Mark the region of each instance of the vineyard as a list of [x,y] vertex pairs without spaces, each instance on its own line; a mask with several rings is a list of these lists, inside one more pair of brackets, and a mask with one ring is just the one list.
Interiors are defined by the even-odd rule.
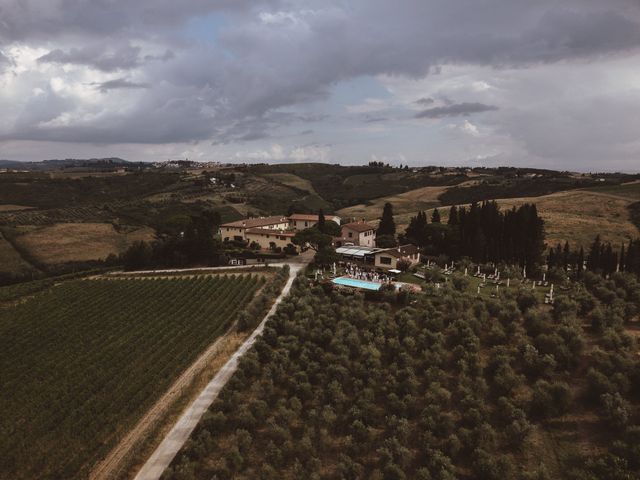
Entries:
[[121,205],[119,203],[114,205],[94,206],[81,206],[43,210],[27,210],[4,212],[0,212],[0,225],[44,225],[61,222],[73,222],[94,221],[98,220],[105,221],[109,221],[116,217],[114,210]]
[[265,276],[243,274],[157,279],[111,279],[73,280],[52,287],[13,307],[0,308],[0,450],[0,479],[48,479],[86,477],[90,469],[139,418],[201,352],[228,328],[231,322],[265,282]]

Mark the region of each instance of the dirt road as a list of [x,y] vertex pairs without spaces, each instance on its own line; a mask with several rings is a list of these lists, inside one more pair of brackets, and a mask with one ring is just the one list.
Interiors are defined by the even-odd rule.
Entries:
[[290,276],[281,293],[267,314],[256,329],[252,333],[221,369],[195,400],[182,415],[135,477],[136,480],[157,480],[168,466],[187,440],[202,417],[217,397],[219,393],[229,380],[238,367],[239,360],[251,347],[258,336],[262,334],[265,325],[268,320],[275,312],[280,302],[288,295],[296,275],[306,265],[303,263],[290,264]]
[[91,480],[107,480],[118,478],[122,473],[122,469],[126,466],[125,462],[132,450],[141,444],[144,439],[148,437],[152,429],[160,423],[174,403],[191,384],[194,380],[211,362],[221,350],[224,342],[234,329],[236,325],[232,325],[224,335],[219,338],[203,353],[197,359],[174,383],[169,389],[153,406],[136,425],[119,443],[109,454],[105,459],[100,462],[92,472],[90,476]]

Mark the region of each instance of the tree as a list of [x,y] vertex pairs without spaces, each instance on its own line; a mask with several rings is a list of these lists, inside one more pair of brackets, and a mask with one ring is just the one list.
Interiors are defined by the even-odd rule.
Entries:
[[322,233],[325,233],[325,228],[326,222],[324,214],[322,209],[320,209],[318,215],[318,219],[317,226],[318,230]]
[[149,266],[151,262],[152,252],[151,246],[146,241],[137,241],[132,244],[123,256],[123,263],[126,270],[138,270]]
[[427,222],[427,217],[425,211],[419,211],[416,216],[411,218],[409,225],[405,232],[405,238],[410,242],[416,245],[420,246],[424,246],[426,242],[425,242]]
[[577,260],[577,264],[576,269],[578,278],[581,278],[583,270],[584,270],[584,259],[585,261],[584,253],[584,249],[581,245],[578,255]]
[[592,244],[589,253],[587,257],[587,269],[593,271],[597,271],[601,269],[601,256],[602,246],[600,238],[600,235],[597,235]]
[[397,262],[397,267],[400,271],[405,272],[411,267],[411,263],[409,260],[405,259],[402,259]]
[[450,225],[458,225],[459,223],[458,210],[457,206],[453,205],[450,209],[448,221],[449,226]]
[[395,236],[396,230],[395,222],[393,216],[393,208],[390,202],[386,202],[383,208],[383,211],[378,228],[376,235],[379,236],[386,235],[390,235]]
[[431,222],[434,223],[440,223],[441,221],[441,216],[437,208],[435,208],[432,214]]
[[337,237],[341,236],[341,226],[337,223],[335,221],[329,220],[330,221],[325,221],[325,223],[323,229],[321,232],[332,237]]
[[319,265],[328,266],[339,260],[339,257],[330,243],[326,245],[321,245],[316,252],[314,259],[314,264]]
[[317,252],[322,248],[331,245],[332,240],[332,236],[321,232],[316,226],[311,227],[303,230],[296,233],[292,240],[292,243],[301,247],[308,246]]
[[381,235],[376,237],[376,246],[382,248],[392,248],[397,246],[397,242],[394,235]]

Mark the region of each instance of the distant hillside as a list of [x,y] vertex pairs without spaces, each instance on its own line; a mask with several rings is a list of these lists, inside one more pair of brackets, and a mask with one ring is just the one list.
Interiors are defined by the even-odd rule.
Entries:
[[129,166],[146,165],[142,162],[132,162],[116,157],[108,158],[72,159],[50,159],[41,161],[29,162],[23,162],[11,160],[0,160],[0,168],[4,168],[22,170],[45,170],[75,168],[95,168],[97,169],[112,168],[120,166],[124,167]]

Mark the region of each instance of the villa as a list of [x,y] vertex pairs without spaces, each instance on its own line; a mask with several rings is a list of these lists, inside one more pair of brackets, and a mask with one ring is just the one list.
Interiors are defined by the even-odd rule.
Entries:
[[[253,243],[257,244],[263,249],[269,249],[284,248],[291,243],[296,232],[312,227],[319,221],[319,216],[314,214],[293,214],[288,216],[254,217],[227,223],[220,225],[218,232],[223,241],[245,241],[249,244]],[[326,215],[325,220],[340,224],[340,217],[332,215]]]
[[233,240],[240,241],[247,240],[246,234],[247,230],[251,230],[255,232],[256,229],[275,230],[289,230],[289,221],[288,217],[278,216],[272,216],[268,217],[261,217],[249,218],[223,224],[219,227],[219,233],[224,242]]
[[[319,216],[314,214],[293,214],[288,217],[289,221],[289,227],[295,231],[299,231],[315,226],[319,219]],[[333,215],[325,215],[325,221],[332,221],[339,225],[340,225],[341,219],[340,217]]]
[[348,246],[348,245],[368,247],[375,247],[375,237],[376,239],[375,227],[363,221],[358,222],[353,222],[342,225],[341,237],[334,239],[335,246]]
[[400,246],[400,247],[381,250],[376,252],[374,264],[376,268],[391,270],[397,270],[398,265],[401,261],[405,261],[412,265],[414,265],[420,262],[420,255],[418,247],[411,244]]

